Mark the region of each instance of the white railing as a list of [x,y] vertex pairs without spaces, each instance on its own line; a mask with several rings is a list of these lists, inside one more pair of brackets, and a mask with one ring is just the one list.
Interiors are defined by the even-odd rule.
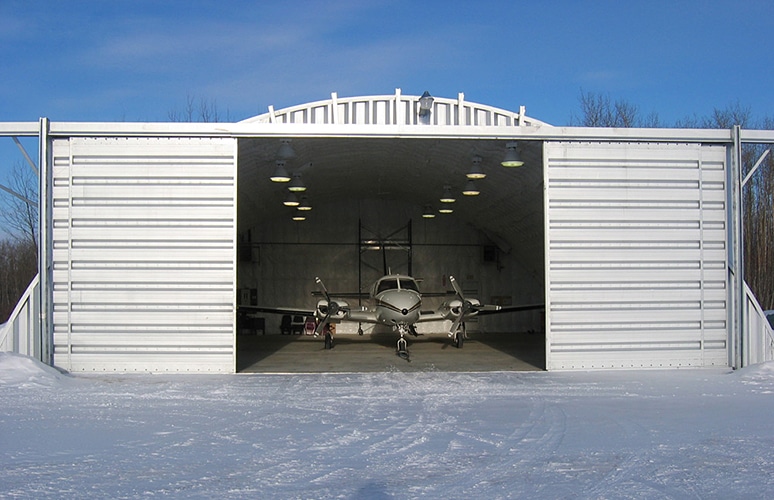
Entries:
[[[278,110],[270,106],[268,113],[246,119],[241,123],[279,123],[380,125],[415,125],[423,123],[419,113],[419,104],[420,96],[403,95],[399,88],[394,95],[385,95],[346,97],[340,97],[333,92],[330,99],[307,103]],[[427,124],[451,126],[502,127],[534,127],[551,126],[543,122],[526,116],[524,106],[518,113],[490,106],[465,101],[464,94],[460,93],[457,99],[434,97],[430,112],[427,116]]]
[[27,288],[6,323],[0,327],[0,351],[20,353],[40,360],[42,355],[40,329],[40,312],[39,275],[36,275]]
[[742,338],[746,338],[748,343],[746,348],[747,357],[746,362],[742,362],[745,366],[764,362],[774,360],[774,332],[771,326],[768,322],[755,296],[745,282],[745,293],[746,297],[744,314],[746,329]]

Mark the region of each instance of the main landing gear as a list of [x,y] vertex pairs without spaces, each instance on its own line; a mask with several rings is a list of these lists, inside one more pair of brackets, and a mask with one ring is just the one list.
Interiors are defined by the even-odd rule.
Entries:
[[335,331],[335,326],[331,324],[327,323],[323,326],[324,344],[324,349],[329,350],[333,348],[334,343],[333,334]]
[[463,346],[466,335],[465,323],[461,323],[457,329],[452,335],[450,332],[449,336],[453,338],[453,343],[455,347],[461,349]]

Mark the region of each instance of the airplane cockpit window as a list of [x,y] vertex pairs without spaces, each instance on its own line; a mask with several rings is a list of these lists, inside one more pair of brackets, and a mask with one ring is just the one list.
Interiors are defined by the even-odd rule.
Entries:
[[397,289],[398,285],[397,280],[393,279],[386,279],[379,282],[377,290],[377,294],[387,290]]
[[419,292],[418,288],[415,281],[410,279],[400,279],[400,288],[403,289],[412,290],[418,292]]

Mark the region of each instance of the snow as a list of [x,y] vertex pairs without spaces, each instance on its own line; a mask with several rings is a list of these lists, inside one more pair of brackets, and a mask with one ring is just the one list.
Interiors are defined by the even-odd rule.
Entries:
[[143,498],[147,497],[290,498],[764,498],[774,493],[774,363],[732,371],[728,369],[658,371],[442,373],[438,372],[301,375],[68,375],[23,356],[0,352],[0,498]]

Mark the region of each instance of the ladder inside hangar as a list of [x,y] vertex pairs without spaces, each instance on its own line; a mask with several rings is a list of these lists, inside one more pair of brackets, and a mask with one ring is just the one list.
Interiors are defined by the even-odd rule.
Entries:
[[[359,252],[359,267],[358,271],[359,289],[361,293],[381,276],[388,274],[403,274],[412,275],[412,227],[411,220],[405,225],[389,233],[385,234],[378,230],[374,230],[364,225],[360,219],[358,232]],[[358,305],[362,305],[362,297]]]

